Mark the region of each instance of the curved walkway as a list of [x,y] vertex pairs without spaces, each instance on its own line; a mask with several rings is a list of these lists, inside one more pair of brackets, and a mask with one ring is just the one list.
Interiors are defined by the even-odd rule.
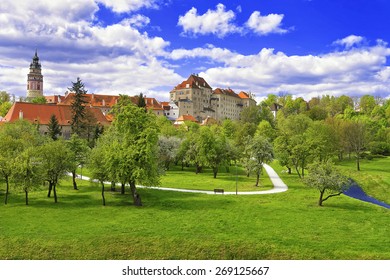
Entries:
[[[266,171],[271,181],[274,186],[274,188],[269,190],[259,191],[236,192],[238,193],[236,194],[243,195],[251,195],[270,194],[284,192],[288,190],[287,186],[281,179],[271,166],[264,164],[264,168]],[[171,191],[191,193],[216,194],[213,192],[215,191],[196,190],[184,189],[173,188],[159,187],[149,187],[137,185],[138,188],[146,188],[167,191]],[[228,195],[232,195],[237,193],[235,192],[224,192],[223,194]],[[89,180],[89,178],[85,176],[82,176],[82,179]],[[109,182],[105,182],[106,184],[110,184]]]

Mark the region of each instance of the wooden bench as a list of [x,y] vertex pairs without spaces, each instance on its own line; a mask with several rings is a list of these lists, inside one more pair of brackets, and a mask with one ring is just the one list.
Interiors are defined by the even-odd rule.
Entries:
[[217,189],[219,188],[215,189],[214,190],[215,195],[217,193],[225,194],[224,193],[224,189]]

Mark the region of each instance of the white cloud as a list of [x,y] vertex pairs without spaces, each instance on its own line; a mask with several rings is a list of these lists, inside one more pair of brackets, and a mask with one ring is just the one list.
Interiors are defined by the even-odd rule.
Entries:
[[351,35],[341,39],[337,40],[333,42],[333,45],[340,45],[344,46],[348,49],[356,45],[359,45],[362,41],[363,43],[364,38],[360,36],[352,35]]
[[281,28],[282,21],[285,15],[281,14],[271,14],[264,16],[261,15],[259,11],[254,11],[251,15],[246,24],[247,27],[252,30],[256,33],[260,35],[266,35],[272,33],[285,33],[288,31],[286,30]]
[[129,12],[136,11],[142,8],[157,8],[157,0],[97,0],[97,2],[102,4],[109,8],[114,12],[119,13],[124,13]]
[[159,37],[154,37],[145,32],[141,32],[137,29],[149,23],[149,18],[141,15],[130,16],[120,22],[105,26],[94,24],[99,7],[93,0],[81,0],[77,1],[69,0],[60,1],[36,0],[33,6],[26,1],[3,1],[0,7],[0,40],[0,78],[1,90],[6,90],[18,96],[24,96],[26,92],[26,83],[28,68],[36,47],[42,63],[44,79],[44,91],[46,95],[64,93],[78,75],[83,79],[89,92],[112,94],[124,93],[129,94],[137,94],[141,92],[156,92],[155,87],[171,86],[183,79],[170,68],[162,58],[167,54],[165,49],[170,43]]
[[294,95],[306,97],[327,94],[333,95],[348,94],[352,95],[377,94],[390,93],[390,71],[386,64],[386,60],[390,55],[390,50],[384,43],[367,48],[357,48],[346,51],[317,55],[289,56],[282,52],[276,52],[272,49],[264,48],[256,55],[244,55],[212,46],[187,50],[182,49],[174,50],[171,54],[171,59],[196,58],[208,58],[215,62],[222,63],[222,66],[208,68],[198,74],[203,77],[214,87],[230,87],[236,90],[245,90],[253,92],[259,96],[271,93],[287,92]]
[[212,34],[216,35],[218,37],[223,37],[230,33],[234,33],[242,31],[241,29],[231,22],[235,19],[235,14],[232,10],[226,11],[226,7],[222,4],[218,4],[216,7],[216,10],[208,10],[204,15],[198,15],[198,11],[195,7],[191,8],[184,16],[180,16],[178,21],[178,25],[183,27],[184,34],[188,34],[195,35],[199,34],[203,35]]

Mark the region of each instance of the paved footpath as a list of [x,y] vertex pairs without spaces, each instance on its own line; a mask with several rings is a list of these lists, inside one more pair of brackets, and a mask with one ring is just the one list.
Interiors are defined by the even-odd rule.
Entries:
[[[274,170],[273,168],[266,164],[264,164],[264,167],[274,186],[274,188],[269,190],[259,191],[255,191],[239,192],[236,194],[242,195],[253,195],[270,194],[284,192],[288,190],[288,188],[286,184],[285,184]],[[191,193],[216,194],[213,191],[194,190],[186,189],[173,188],[159,187],[147,187],[138,185],[137,187],[140,188],[147,188],[166,191],[171,191]],[[225,195],[234,195],[237,193],[235,192],[224,192]],[[84,180],[89,180],[91,179],[85,176],[82,176],[83,181]],[[110,184],[110,182],[105,182],[105,184]]]

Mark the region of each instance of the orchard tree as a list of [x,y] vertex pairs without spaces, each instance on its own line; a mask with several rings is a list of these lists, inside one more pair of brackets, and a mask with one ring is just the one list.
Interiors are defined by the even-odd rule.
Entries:
[[14,183],[16,189],[20,189],[24,191],[25,195],[25,204],[28,205],[29,203],[28,196],[29,192],[36,188],[39,188],[43,181],[42,177],[43,173],[43,169],[41,167],[41,159],[36,147],[30,146],[23,150],[16,158],[14,165],[14,171],[12,175],[12,179]]
[[[117,162],[116,169],[123,171],[122,175],[126,175],[125,181],[129,184],[135,206],[142,206],[141,198],[137,191],[136,184],[141,184],[149,186],[159,184],[159,179],[160,175],[158,165],[158,160],[156,156],[158,153],[158,130],[156,122],[156,116],[152,113],[147,112],[142,108],[130,104],[121,108],[120,112],[116,116],[111,128],[103,138],[116,139],[116,141],[98,141],[98,145],[93,150],[91,162],[101,163],[104,169],[96,169],[99,171],[94,173],[94,177],[99,180],[115,178],[116,173],[113,174],[112,164],[102,164],[105,162]],[[97,164],[92,165],[97,167]]]
[[[15,181],[21,174],[16,172],[17,171],[16,166],[20,167],[21,154],[27,149],[37,147],[42,144],[42,139],[35,127],[31,124],[24,120],[20,120],[14,123],[7,123],[0,127],[0,174],[4,179],[6,184],[5,205],[8,201],[9,190],[11,181]],[[19,184],[22,181],[16,180]],[[26,154],[27,157],[30,154]]]
[[365,149],[367,145],[367,135],[366,130],[367,128],[365,123],[362,120],[357,119],[353,120],[346,120],[344,128],[344,134],[345,140],[349,149],[355,153],[357,170],[360,171],[360,161],[362,154]]
[[74,191],[78,189],[76,179],[76,172],[78,167],[83,167],[87,162],[88,156],[90,152],[90,149],[86,140],[81,138],[76,134],[73,134],[69,140],[65,142],[66,147],[71,151],[70,155],[72,158],[71,163],[72,161],[72,165],[70,171],[72,174],[72,179]]
[[72,151],[66,146],[65,140],[61,140],[53,141],[51,140],[40,147],[39,152],[40,157],[41,161],[40,166],[43,172],[43,179],[49,183],[48,197],[50,197],[52,190],[54,195],[54,202],[57,203],[57,193],[56,188],[60,179],[64,178],[71,169],[72,169],[73,163]]
[[226,161],[227,155],[227,147],[226,138],[222,131],[219,127],[215,126],[211,127],[207,126],[201,128],[200,133],[199,142],[200,154],[202,158],[202,162],[206,165],[212,168],[213,172],[213,177],[216,179],[219,167],[222,163]]
[[[320,192],[320,196],[318,202],[318,206],[323,206],[323,202],[327,200],[332,197],[341,195],[348,186],[348,178],[344,176],[336,169],[331,161],[324,162],[316,162],[309,166],[309,175],[304,179],[304,183],[309,187],[316,188]],[[326,193],[330,193],[327,196]]]
[[250,144],[251,155],[251,159],[253,162],[253,169],[256,173],[256,184],[255,186],[257,187],[259,183],[260,175],[262,174],[263,166],[266,163],[270,163],[273,159],[273,150],[272,146],[268,140],[263,136],[259,135],[256,135],[252,140]]
[[161,135],[160,134],[158,142],[159,150],[159,159],[165,170],[169,170],[171,163],[176,159],[180,146],[181,142],[180,138],[174,136],[170,137],[168,137]]

